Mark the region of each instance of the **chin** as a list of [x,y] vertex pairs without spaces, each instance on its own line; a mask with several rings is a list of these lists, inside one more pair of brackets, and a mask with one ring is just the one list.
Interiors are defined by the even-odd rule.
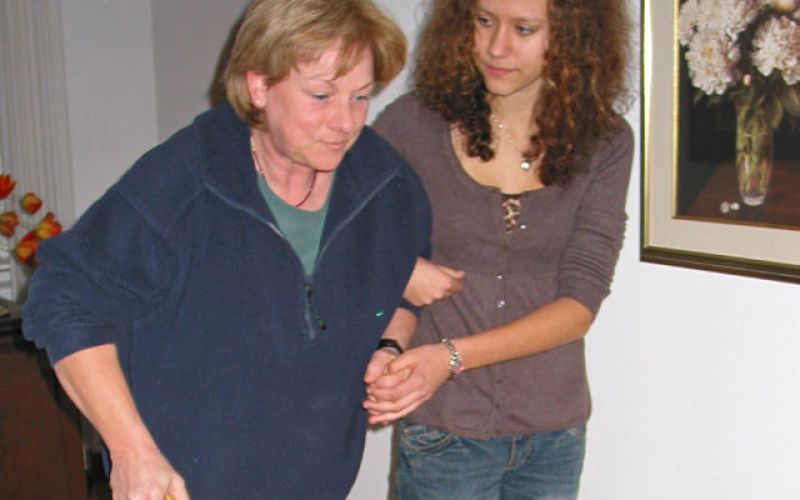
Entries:
[[319,158],[314,161],[310,162],[311,167],[319,172],[328,172],[336,170],[341,163],[343,159],[344,155],[341,155],[334,158]]
[[518,90],[519,90],[517,86],[506,83],[492,82],[487,81],[485,84],[488,93],[497,96],[505,97],[514,94]]

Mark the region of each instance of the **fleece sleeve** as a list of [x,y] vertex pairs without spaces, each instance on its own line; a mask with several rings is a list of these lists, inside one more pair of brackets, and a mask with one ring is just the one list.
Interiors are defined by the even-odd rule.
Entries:
[[155,231],[117,189],[112,188],[82,216],[73,229],[44,242],[36,253],[40,263],[30,282],[28,299],[23,308],[23,334],[46,350],[52,364],[73,352],[98,345],[129,342],[130,323],[137,319],[155,313],[170,284],[170,238]]

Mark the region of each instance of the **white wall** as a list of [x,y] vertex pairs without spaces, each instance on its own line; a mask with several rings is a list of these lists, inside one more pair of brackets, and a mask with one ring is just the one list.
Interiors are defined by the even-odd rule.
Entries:
[[159,140],[164,140],[191,121],[198,112],[208,107],[208,92],[213,82],[215,67],[232,28],[247,4],[247,0],[170,0],[153,2],[153,37],[155,58],[156,94]]
[[[629,226],[611,297],[606,301],[588,339],[588,359],[595,409],[590,425],[588,451],[581,498],[585,500],[747,500],[800,498],[800,482],[795,479],[800,453],[800,325],[796,312],[800,289],[794,285],[642,263],[639,259],[639,165],[637,156],[628,200]],[[161,2],[150,11],[150,2],[73,0],[63,3],[77,204],[79,209],[98,196],[135,157],[204,106],[203,98],[217,58],[189,58],[193,45],[163,32],[174,28]],[[386,429],[369,434],[363,467],[349,500],[372,500],[386,498],[389,463],[390,432]],[[225,30],[215,23],[229,23],[238,16],[243,0],[220,2],[181,0],[200,33],[209,29],[216,44]],[[414,32],[423,0],[379,0],[410,33]],[[401,80],[373,102],[373,115],[404,88]],[[184,97],[194,105],[164,106],[165,96]],[[633,125],[639,124],[638,101],[628,117]],[[184,74],[174,61],[192,60]],[[157,11],[164,15],[152,23],[150,16]],[[166,77],[165,64],[176,72]],[[638,14],[639,2],[628,0]],[[192,28],[181,21],[180,31]]]
[[70,139],[74,188],[74,201],[76,212],[80,214],[111,185],[128,166],[157,141],[151,5],[149,0],[132,1],[126,0],[72,0],[61,2],[63,29]]

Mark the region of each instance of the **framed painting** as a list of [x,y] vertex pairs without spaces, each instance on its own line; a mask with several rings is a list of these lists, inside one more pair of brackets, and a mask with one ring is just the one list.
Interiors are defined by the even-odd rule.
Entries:
[[[643,1],[642,115],[644,119],[642,162],[642,235],[640,256],[643,261],[800,283],[800,119],[800,67],[782,67],[763,52],[765,31],[759,24],[772,23],[781,28],[800,30],[799,14],[762,6],[760,2],[739,2],[741,11],[722,20],[701,12],[707,0],[693,0],[687,13],[682,0],[664,1]],[[708,25],[727,34],[715,40]],[[754,4],[749,13],[746,4]]]

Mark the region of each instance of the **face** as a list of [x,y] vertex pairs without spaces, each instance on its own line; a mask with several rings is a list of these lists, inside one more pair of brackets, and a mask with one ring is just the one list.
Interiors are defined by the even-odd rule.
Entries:
[[535,96],[541,83],[541,78],[545,62],[544,55],[548,47],[549,31],[547,12],[547,0],[477,0],[474,29],[475,45],[474,59],[489,92],[498,96],[508,96],[528,93]]
[[339,53],[338,46],[323,53],[318,60],[297,66],[281,81],[267,86],[264,77],[254,73],[248,73],[248,82],[252,99],[256,106],[263,102],[265,125],[262,136],[267,162],[274,165],[306,166],[321,171],[332,171],[339,165],[344,155],[356,140],[366,120],[370,96],[374,87],[373,57],[370,50],[364,50],[357,64],[346,74],[336,77],[336,64]]

